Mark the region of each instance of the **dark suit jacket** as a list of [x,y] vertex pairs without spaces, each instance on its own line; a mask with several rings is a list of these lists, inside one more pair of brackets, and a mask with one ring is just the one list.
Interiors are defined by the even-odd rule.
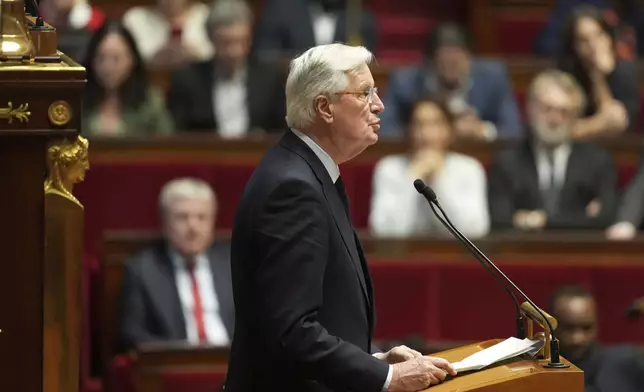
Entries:
[[[261,15],[255,35],[253,52],[256,57],[263,60],[274,60],[285,56],[289,57],[299,54],[316,45],[312,18],[310,10],[310,4],[308,0],[269,0]],[[376,23],[373,13],[364,8],[360,14],[360,30],[363,46],[367,47],[372,52],[376,50]],[[337,12],[337,22],[333,42],[347,42],[347,13],[342,9]]]
[[[602,229],[611,224],[615,216],[617,205],[616,169],[611,155],[593,144],[581,143],[573,143],[566,170],[565,181],[560,192],[558,214],[547,218],[547,229]],[[508,229],[513,227],[513,215],[518,210],[530,210],[543,209],[544,204],[542,199],[533,149],[530,142],[525,142],[517,147],[500,152],[495,158],[489,174],[488,187],[490,212],[493,229]],[[586,207],[595,198],[601,203],[600,213],[594,219],[586,216]]]
[[239,203],[232,236],[231,258],[236,317],[235,337],[232,344],[226,387],[226,392],[275,391],[310,392],[335,391],[380,392],[388,374],[388,365],[372,356],[372,335],[374,327],[374,302],[371,281],[363,251],[328,172],[312,150],[292,132],[287,131],[278,144],[269,150],[251,178]]
[[[475,109],[482,120],[491,122],[495,124],[499,137],[517,137],[523,134],[518,106],[511,85],[506,66],[497,60],[473,59],[471,65],[469,87],[467,95],[468,104]],[[389,137],[403,135],[408,122],[413,103],[421,98],[434,97],[438,87],[434,81],[434,76],[428,73],[429,66],[425,63],[397,70],[391,75],[383,101],[385,109],[381,115],[381,134]]]
[[[215,65],[212,61],[193,63],[185,68],[177,71],[173,74],[168,99],[168,107],[175,121],[175,127],[180,131],[216,131],[217,125],[214,109],[213,89],[216,82]],[[248,65],[247,84],[247,103],[249,119],[250,131],[256,131],[261,130],[269,132],[277,130],[281,131],[285,126],[285,103],[282,73],[274,66],[263,64],[252,63]]]
[[[122,289],[120,330],[122,349],[128,349],[145,342],[186,340],[187,336],[183,312],[175,280],[174,267],[164,241],[159,243],[139,253],[125,263]],[[230,272],[230,253],[229,246],[216,244],[208,251],[219,307],[220,316],[230,337],[233,337],[235,319]]]
[[638,348],[626,346],[619,346],[607,347],[598,345],[592,349],[587,358],[575,364],[584,371],[584,376],[585,392],[644,392],[644,351]]
[[636,228],[642,228],[642,224],[644,223],[644,154],[640,158],[639,166],[636,174],[631,180],[620,204],[618,215],[616,221],[620,222],[624,221],[632,223]]

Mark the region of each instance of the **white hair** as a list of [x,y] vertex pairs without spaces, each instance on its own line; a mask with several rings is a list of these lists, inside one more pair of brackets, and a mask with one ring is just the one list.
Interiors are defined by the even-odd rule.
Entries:
[[329,97],[347,88],[349,81],[347,75],[358,71],[362,67],[370,64],[375,57],[367,48],[360,46],[350,46],[338,43],[315,46],[291,61],[289,74],[286,83],[286,118],[288,126],[298,129],[304,129],[315,121],[316,114],[314,104],[315,98],[320,95],[325,95]]
[[163,187],[159,195],[159,206],[161,211],[165,211],[172,202],[174,200],[182,198],[191,198],[212,200],[213,204],[217,202],[215,193],[208,183],[202,180],[191,178],[177,178],[166,183]]

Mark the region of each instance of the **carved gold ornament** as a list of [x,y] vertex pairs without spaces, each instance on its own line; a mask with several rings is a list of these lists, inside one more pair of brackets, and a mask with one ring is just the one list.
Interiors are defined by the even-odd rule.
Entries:
[[52,103],[49,107],[48,112],[48,116],[51,123],[57,126],[62,126],[68,124],[72,117],[72,109],[70,105],[65,101],[60,100]]
[[89,169],[88,150],[89,144],[86,138],[79,135],[74,139],[66,139],[52,143],[48,148],[47,153],[48,177],[45,182],[44,188],[45,194],[54,193],[64,197],[82,207],[82,204],[74,197],[72,193],[74,185],[83,181],[85,176],[85,172]]
[[14,118],[21,122],[28,122],[31,112],[27,110],[29,106],[28,103],[22,104],[16,108],[13,107],[13,104],[10,100],[8,103],[8,107],[0,108],[0,119],[7,119],[9,124],[11,124]]

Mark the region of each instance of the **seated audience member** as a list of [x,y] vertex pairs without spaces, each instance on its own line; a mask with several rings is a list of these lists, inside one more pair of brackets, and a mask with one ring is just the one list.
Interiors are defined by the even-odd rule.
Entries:
[[425,199],[418,194],[412,184],[415,179],[420,178],[435,191],[441,203],[453,222],[467,237],[481,237],[487,234],[490,225],[488,212],[486,188],[486,176],[483,167],[476,159],[450,151],[454,131],[452,116],[444,104],[434,100],[420,100],[413,106],[408,135],[410,149],[407,154],[385,157],[376,165],[373,181],[374,187],[369,222],[370,230],[377,236],[402,237],[442,233],[448,233],[433,214]]
[[281,72],[275,67],[250,60],[248,56],[251,40],[251,12],[244,1],[214,1],[207,24],[210,38],[217,48],[214,60],[195,63],[174,73],[168,98],[168,106],[180,131],[216,131],[221,137],[230,138],[245,136],[247,132],[259,132],[279,130],[285,128],[285,100]]
[[381,135],[386,136],[401,136],[406,126],[405,120],[409,118],[409,113],[414,102],[422,97],[437,97],[447,102],[450,110],[455,117],[454,129],[457,136],[477,139],[492,140],[498,137],[521,136],[520,115],[505,65],[500,61],[475,58],[470,53],[465,33],[459,26],[449,23],[440,25],[429,35],[426,53],[426,60],[420,64],[395,71],[391,75],[383,101],[386,109],[381,116]]
[[[105,15],[96,7],[89,4],[87,0],[41,0],[39,4],[39,11],[44,21],[56,27],[57,33],[57,37],[58,49],[80,63],[85,61],[85,53],[89,41],[93,33],[97,31],[105,22]],[[27,0],[27,10],[30,10],[31,2]]]
[[101,10],[89,4],[88,0],[40,0],[38,9],[43,19],[58,30],[86,30],[95,32],[102,26],[105,21],[105,16]]
[[489,174],[489,202],[493,230],[514,228],[521,230],[560,229],[603,229],[613,222],[617,203],[616,170],[612,157],[609,153],[590,143],[572,140],[573,127],[583,109],[584,97],[582,90],[573,77],[559,70],[548,70],[538,75],[532,83],[528,93],[527,111],[530,137],[518,146],[499,153],[495,158]]
[[125,263],[123,279],[120,332],[124,348],[130,348],[142,343],[160,341],[187,341],[193,344],[207,344],[226,347],[231,341],[234,328],[234,310],[228,245],[212,243],[217,210],[216,197],[210,186],[201,180],[182,178],[167,183],[160,193],[159,204],[163,228],[164,240],[138,254]]
[[90,136],[115,136],[161,134],[172,132],[173,127],[171,119],[166,109],[163,95],[148,84],[146,71],[132,37],[128,30],[119,21],[109,21],[92,38],[88,49],[86,66],[87,82],[85,92],[82,130],[83,134]]
[[617,216],[616,223],[609,227],[606,232],[607,238],[613,240],[628,240],[633,239],[636,235],[638,230],[644,222],[644,156],[641,156],[638,171],[630,183],[621,201]]
[[[347,9],[347,0],[268,0],[259,19],[255,37],[255,44],[253,52],[261,60],[274,60],[295,55],[313,46],[338,42],[366,46],[371,52],[376,50],[376,22],[373,13],[364,7],[359,11],[359,15],[352,15]],[[355,33],[359,38],[359,42],[354,41],[350,28],[356,29]]]
[[573,130],[573,137],[577,139],[620,133],[628,129],[637,119],[639,108],[638,77],[637,64],[632,61],[617,59],[614,38],[610,29],[598,9],[587,5],[573,9],[562,39],[563,47],[561,54],[557,61],[558,68],[573,75],[584,90],[588,104],[581,120],[576,123]]
[[208,38],[204,27],[208,14],[208,6],[199,1],[187,0],[157,0],[157,4],[153,6],[140,6],[134,7],[127,11],[123,17],[123,22],[132,33],[144,60],[150,66],[161,68],[173,68],[193,61],[206,60],[211,58],[213,54],[213,48]]
[[557,336],[560,342],[561,354],[584,372],[584,391],[589,392],[644,392],[644,351],[636,347],[622,346],[607,347],[598,342],[598,325],[596,304],[594,298],[585,288],[577,286],[565,286],[558,289],[552,297],[550,313],[558,320]]
[[616,52],[619,58],[633,60],[640,54],[644,53],[644,35],[644,12],[637,4],[638,0],[557,0],[552,8],[548,21],[535,41],[535,50],[536,54],[549,57],[555,55],[560,49],[560,32],[563,28],[570,13],[573,9],[582,4],[593,5],[601,9],[603,18],[615,33]]

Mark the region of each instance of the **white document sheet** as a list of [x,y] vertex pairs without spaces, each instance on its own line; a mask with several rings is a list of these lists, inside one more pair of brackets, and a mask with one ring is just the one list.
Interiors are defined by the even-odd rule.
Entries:
[[544,343],[542,340],[519,339],[514,337],[511,337],[502,342],[474,354],[458,362],[452,363],[456,371],[461,372],[473,370],[479,370],[492,364],[511,358],[526,354],[531,356],[535,356],[539,350],[543,347]]

